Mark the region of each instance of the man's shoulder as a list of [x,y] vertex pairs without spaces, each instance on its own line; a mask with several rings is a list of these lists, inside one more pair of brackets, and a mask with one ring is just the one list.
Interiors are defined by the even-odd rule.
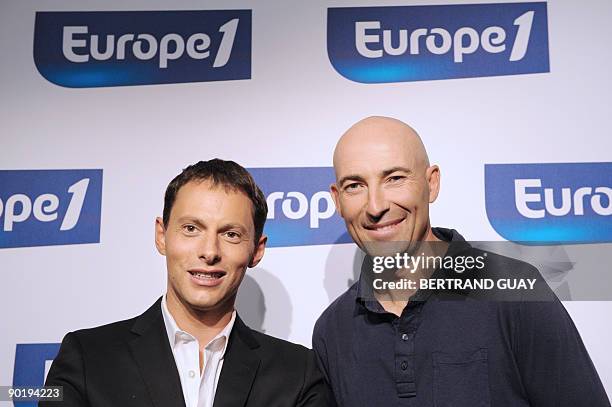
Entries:
[[495,271],[503,273],[511,272],[516,273],[523,273],[527,275],[538,273],[537,268],[531,264],[523,260],[519,259],[496,253],[493,251],[477,248],[473,248],[474,252],[479,256],[486,256],[485,266],[488,271]]
[[307,355],[310,351],[307,347],[276,337],[251,329],[251,333],[261,348],[266,352],[270,351],[276,354],[281,354],[287,356],[294,356],[298,357]]
[[314,357],[310,349],[300,344],[295,343],[253,330],[249,328],[251,336],[256,342],[258,346],[254,350],[259,356],[263,366],[272,371],[286,371],[287,366],[293,366],[294,371],[302,371],[308,368],[312,363]]
[[[317,365],[315,354],[312,350],[304,346],[262,333],[246,327],[250,332],[245,332],[245,327],[241,325],[239,335],[254,354],[258,355],[258,378],[249,397],[253,404],[260,405],[266,405],[278,399],[292,405],[327,406],[332,405],[333,397]],[[234,348],[229,347],[230,357],[233,361],[223,367],[224,371],[228,368],[242,368],[242,363],[236,364],[236,358],[244,357],[253,360],[244,353],[244,348],[236,354],[231,354]]]
[[354,312],[359,282],[358,280],[342,294],[331,303],[323,312],[317,320],[313,332],[313,337],[320,335],[322,331],[326,331],[331,327],[337,326],[338,322],[347,321]]
[[122,342],[134,337],[133,330],[139,323],[148,327],[154,318],[161,318],[161,308],[159,308],[159,300],[143,313],[134,317],[94,327],[76,330],[67,335],[77,340],[83,346],[91,346],[100,347],[113,346],[118,342]]
[[67,334],[77,339],[80,344],[91,344],[95,345],[102,344],[111,344],[117,340],[121,340],[128,336],[133,325],[138,317],[128,319],[114,322],[95,327],[76,330]]

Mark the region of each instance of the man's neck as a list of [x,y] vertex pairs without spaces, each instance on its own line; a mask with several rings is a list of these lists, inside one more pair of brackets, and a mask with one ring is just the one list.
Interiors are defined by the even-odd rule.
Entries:
[[179,329],[188,333],[195,337],[198,341],[201,350],[225,328],[230,321],[232,316],[234,301],[228,301],[226,305],[218,309],[204,311],[195,309],[180,301],[172,292],[168,291],[166,295],[166,299],[168,310],[174,319]]

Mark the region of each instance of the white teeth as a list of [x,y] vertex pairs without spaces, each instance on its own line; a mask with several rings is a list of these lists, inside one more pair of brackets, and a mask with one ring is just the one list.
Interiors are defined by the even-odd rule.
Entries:
[[382,227],[377,227],[376,230],[387,230],[391,229],[397,225],[394,224],[392,225],[390,225]]
[[200,279],[217,279],[221,277],[222,276],[221,273],[207,273],[197,272],[193,272],[192,275]]

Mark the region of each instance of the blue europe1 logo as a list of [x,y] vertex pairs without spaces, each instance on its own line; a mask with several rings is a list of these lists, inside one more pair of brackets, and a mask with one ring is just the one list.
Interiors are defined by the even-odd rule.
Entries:
[[266,196],[268,208],[268,215],[265,227],[265,233],[268,237],[268,247],[278,247],[348,243],[352,241],[346,230],[344,222],[336,213],[334,204],[328,187],[336,180],[333,167],[293,167],[291,168],[250,168],[249,171]]
[[452,5],[328,8],[327,45],[329,59],[337,72],[348,79],[363,83],[382,83],[507,75],[549,72],[547,10],[545,1],[525,3],[508,3]]
[[487,217],[494,229],[503,237],[512,241],[541,244],[572,243],[597,243],[612,242],[612,163],[516,164],[485,164],[485,193]]
[[[38,387],[43,386],[50,366],[52,361],[57,355],[60,347],[60,343],[47,343],[43,344],[16,344],[15,361],[13,375],[13,387]],[[38,402],[15,402],[14,405],[22,407],[36,407]]]
[[206,11],[115,11],[93,12],[37,12],[34,36],[34,61],[41,75],[51,82],[61,86],[77,88],[177,83],[247,79],[251,78],[251,10],[210,10]]
[[0,248],[7,248],[88,243],[99,243],[100,237],[102,183],[102,170],[97,169],[85,170],[0,170]]

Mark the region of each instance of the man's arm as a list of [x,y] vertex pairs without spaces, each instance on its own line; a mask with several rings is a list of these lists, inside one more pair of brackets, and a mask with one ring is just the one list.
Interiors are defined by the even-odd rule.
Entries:
[[307,357],[304,383],[298,403],[296,407],[332,407],[336,406],[332,393],[316,363],[314,353],[310,350]]
[[63,386],[63,402],[40,402],[38,407],[87,407],[89,404],[85,396],[85,385],[84,370],[81,345],[74,333],[68,333],[63,340],[58,354],[52,364],[45,383],[46,386]]
[[541,302],[524,302],[519,307],[519,328],[516,340],[515,353],[523,384],[532,407],[574,407],[578,406],[601,407],[609,407],[610,403],[593,364],[574,324],[561,302],[556,300]]

